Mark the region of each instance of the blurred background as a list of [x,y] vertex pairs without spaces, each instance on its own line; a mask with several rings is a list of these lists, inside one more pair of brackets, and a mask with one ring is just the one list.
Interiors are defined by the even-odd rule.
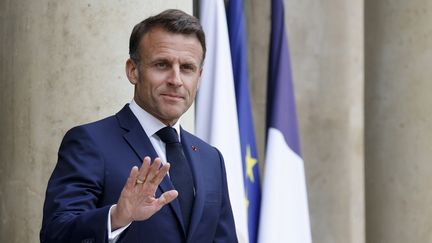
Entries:
[[[362,0],[341,1],[284,0],[286,29],[289,45],[308,196],[312,238],[315,243],[379,243],[432,242],[432,97],[429,93],[432,89],[432,2],[427,0]],[[190,13],[196,13],[198,1],[187,0],[145,1],[131,1],[109,0],[104,1],[2,0],[0,6],[0,242],[38,242],[46,184],[56,162],[58,147],[65,132],[71,127],[105,117],[116,112],[131,99],[133,90],[124,73],[125,62],[128,57],[128,39],[133,26],[143,19],[168,8],[178,8]],[[246,19],[249,75],[251,97],[260,164],[263,169],[265,127],[267,71],[271,16],[270,1],[250,0],[244,3]],[[193,132],[194,120],[193,109],[184,119],[185,127]]]

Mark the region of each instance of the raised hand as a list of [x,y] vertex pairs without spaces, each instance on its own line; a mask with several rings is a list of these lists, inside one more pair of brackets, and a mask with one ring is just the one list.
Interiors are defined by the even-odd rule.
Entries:
[[120,197],[116,206],[111,209],[111,229],[115,230],[128,224],[133,221],[139,221],[148,219],[165,205],[171,202],[178,196],[178,192],[175,190],[168,191],[164,193],[158,198],[155,197],[155,193],[159,185],[168,171],[170,166],[168,162],[161,167],[161,160],[157,157],[150,166],[151,161],[149,157],[145,157],[142,165],[139,170],[135,165],[131,170],[130,175],[121,193]]

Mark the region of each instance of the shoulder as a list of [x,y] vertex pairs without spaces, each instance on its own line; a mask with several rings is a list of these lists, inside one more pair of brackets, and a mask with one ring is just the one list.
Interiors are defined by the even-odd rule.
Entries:
[[113,128],[117,126],[118,127],[117,123],[118,123],[115,117],[116,116],[110,116],[103,119],[89,123],[80,125],[73,127],[66,132],[65,137],[73,136],[77,136],[86,134],[90,136],[105,133],[108,131],[112,130]]
[[84,133],[89,135],[98,137],[99,136],[105,137],[110,134],[117,134],[118,132],[122,132],[126,129],[133,126],[137,123],[136,119],[133,115],[127,103],[119,112],[115,114],[99,120],[85,124],[79,125],[72,128],[66,133],[65,137],[70,136],[76,134]]
[[206,142],[195,135],[181,128],[181,136],[182,140],[187,140],[188,143],[192,143],[202,148],[204,148],[212,150],[217,150],[217,149]]
[[209,144],[200,138],[187,131],[183,129],[181,129],[181,135],[182,143],[185,143],[184,142],[188,145],[192,147],[196,147],[204,157],[209,158],[217,158],[218,161],[223,161],[223,157],[220,151],[215,147]]

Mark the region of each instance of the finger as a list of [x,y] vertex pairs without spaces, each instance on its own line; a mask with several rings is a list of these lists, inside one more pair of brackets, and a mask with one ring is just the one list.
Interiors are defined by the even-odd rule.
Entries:
[[160,208],[165,205],[173,201],[178,195],[178,191],[176,190],[171,190],[164,193],[157,199],[157,203]]
[[161,164],[161,162],[160,158],[156,158],[151,166],[149,170],[148,176],[146,182],[148,182],[152,184],[154,184],[154,178],[158,172]]
[[154,184],[159,185],[163,179],[167,174],[168,170],[169,172],[170,165],[171,164],[167,163],[165,164],[161,167],[157,173],[154,178]]
[[146,180],[150,165],[150,161],[151,161],[150,157],[146,156],[143,161],[141,168],[140,167],[139,172],[137,178],[142,181],[144,181]]
[[138,173],[138,168],[137,166],[133,166],[131,170],[130,174],[128,178],[125,186],[127,189],[131,189],[134,188],[136,181]]

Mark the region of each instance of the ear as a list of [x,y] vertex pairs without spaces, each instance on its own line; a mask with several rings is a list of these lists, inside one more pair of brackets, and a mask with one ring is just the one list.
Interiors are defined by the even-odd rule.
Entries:
[[125,68],[126,74],[130,82],[130,83],[134,85],[138,83],[139,78],[138,77],[138,67],[136,63],[131,59],[129,58],[126,63],[126,67]]
[[203,68],[200,68],[199,75],[200,80],[202,75],[203,69]]
[[198,81],[197,84],[197,91],[199,88],[202,76],[203,69],[201,68],[200,68]]

